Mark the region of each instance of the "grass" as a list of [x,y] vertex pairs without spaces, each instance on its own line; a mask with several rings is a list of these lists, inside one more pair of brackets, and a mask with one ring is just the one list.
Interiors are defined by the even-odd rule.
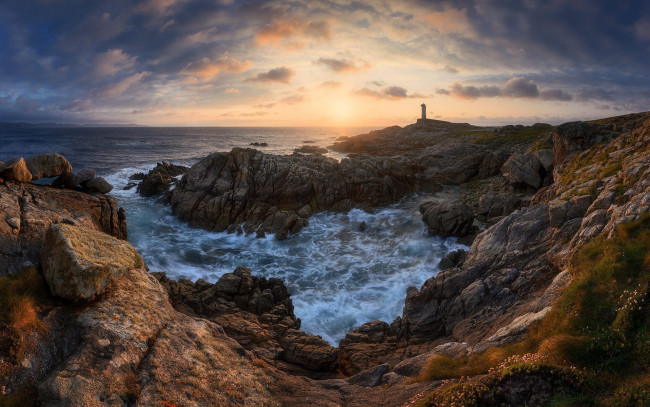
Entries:
[[502,133],[498,133],[491,131],[485,131],[466,133],[473,136],[470,142],[481,144],[491,148],[499,148],[507,145],[526,144],[530,144],[533,151],[548,148],[552,148],[552,146],[548,141],[552,126],[543,126],[539,127],[528,127],[521,129],[514,130],[513,132]]
[[[531,328],[528,338],[521,342],[503,347],[490,349],[483,353],[456,359],[435,355],[417,380],[455,379],[421,400],[420,406],[438,406],[451,405],[452,401],[444,395],[448,393],[473,395],[466,400],[455,400],[457,406],[491,405],[501,383],[499,378],[508,372],[515,374],[544,367],[546,374],[558,368],[551,376],[552,382],[562,384],[554,387],[556,392],[550,404],[554,406],[595,405],[650,406],[650,215],[646,213],[641,219],[619,226],[616,235],[610,239],[601,236],[593,239],[578,252],[570,266],[571,282],[546,318]],[[519,371],[503,361],[525,354],[533,354],[543,358],[542,362],[519,364]],[[582,383],[571,379],[574,367],[582,371]],[[462,376],[474,376],[475,378],[457,382]]]
[[[14,371],[22,360],[25,354],[33,344],[34,334],[45,331],[46,327],[39,317],[39,305],[46,303],[48,296],[45,284],[39,272],[34,267],[23,270],[16,275],[0,277],[0,384]],[[0,393],[0,407],[11,406],[29,406],[35,404],[34,393],[27,388],[15,389],[6,395],[4,387]]]

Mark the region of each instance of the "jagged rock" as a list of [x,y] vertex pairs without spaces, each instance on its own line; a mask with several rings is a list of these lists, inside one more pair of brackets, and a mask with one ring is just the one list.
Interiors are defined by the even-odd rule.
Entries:
[[423,220],[427,226],[430,235],[438,235],[443,237],[452,236],[465,236],[472,232],[472,225],[474,219],[472,209],[467,205],[461,202],[450,202],[438,203],[429,201],[422,204],[420,208]]
[[175,177],[184,173],[188,170],[188,167],[173,164],[163,161],[159,163],[142,178],[142,182],[137,186],[137,192],[144,196],[150,196],[167,192],[172,185],[172,179]]
[[141,172],[136,172],[138,173],[135,173],[130,176],[129,175],[129,180],[142,180],[144,179],[146,175],[145,174]]
[[593,145],[601,142],[610,140],[618,134],[615,125],[609,124],[578,122],[569,122],[556,127],[553,136],[554,167],[557,167],[571,157]]
[[[0,186],[0,212],[4,215],[0,222],[0,275],[17,272],[27,260],[37,266],[40,265],[40,254],[46,232],[51,224],[65,222],[67,218],[79,226],[101,231],[121,239],[126,239],[127,234],[125,213],[118,205],[115,198],[103,195],[94,195],[68,189],[61,189],[27,183],[5,183]],[[15,229],[4,221],[4,217],[20,219],[19,229]]]
[[535,157],[538,159],[547,174],[551,174],[553,170],[553,166],[554,154],[553,149],[542,149],[534,152]]
[[131,269],[142,267],[142,260],[133,247],[125,241],[117,239],[104,233],[89,229],[63,224],[50,226],[47,232],[42,255],[43,275],[53,295],[72,300],[85,300],[90,299],[100,294],[110,285]]
[[462,266],[462,264],[466,258],[468,252],[461,249],[457,249],[459,250],[453,251],[448,254],[439,262],[438,266],[440,270],[446,270],[451,268],[456,267]]
[[86,188],[105,194],[109,192],[113,189],[113,186],[109,183],[102,177],[95,177],[90,180],[85,182],[84,185]]
[[75,179],[76,175],[71,172],[60,175],[54,180],[51,185],[52,187],[61,188],[74,188],[78,186],[78,184]]
[[96,173],[95,170],[91,169],[83,169],[83,170],[76,174],[73,181],[75,186],[80,185],[84,186],[85,187],[88,182],[92,180],[96,177]]
[[325,148],[324,148],[316,146],[302,146],[294,149],[294,153],[311,154],[325,154],[329,151]]
[[378,386],[382,383],[382,379],[385,374],[389,371],[389,364],[381,364],[381,365],[374,367],[363,372],[357,374],[347,379],[349,383],[364,387],[374,387]]
[[593,200],[593,198],[589,195],[573,196],[569,201],[569,205],[566,217],[569,219],[580,218],[584,216],[586,213]]
[[570,205],[567,201],[559,200],[555,200],[550,202],[548,207],[549,209],[549,215],[550,225],[553,227],[558,227],[562,225],[565,221],[567,219],[567,215]]
[[251,146],[262,147],[267,147],[268,145],[268,143],[264,142],[253,142],[248,144]]
[[65,157],[57,153],[48,153],[30,157],[25,159],[26,164],[32,176],[32,180],[36,180],[42,178],[57,177],[63,174],[70,173],[72,170],[72,166]]
[[4,177],[4,178],[20,182],[27,182],[32,180],[32,175],[27,167],[25,160],[21,157],[22,158],[13,159],[8,161],[4,164],[0,173],[0,176]]
[[196,164],[185,174],[171,195],[172,213],[194,225],[211,230],[235,232],[241,224],[246,235],[257,232],[274,233],[280,239],[298,231],[306,224],[297,212],[308,205],[313,212],[329,209],[336,209],[338,205],[365,207],[384,205],[398,200],[406,194],[419,191],[421,184],[410,166],[401,162],[384,158],[360,157],[339,161],[318,155],[275,156],[262,153],[256,150],[236,148],[229,153],[215,153]]
[[505,179],[511,184],[517,186],[529,186],[536,189],[542,186],[543,177],[540,176],[540,172],[543,168],[542,165],[535,155],[530,153],[514,153],[503,165],[501,168],[501,172]]
[[301,321],[295,317],[290,296],[283,282],[276,278],[269,279],[254,277],[249,269],[239,267],[232,273],[226,273],[213,285],[200,280],[194,283],[185,280],[173,281],[168,279],[161,273],[154,274],[167,289],[172,303],[175,308],[190,315],[201,316],[218,323],[223,327],[226,333],[238,341],[241,345],[269,363],[286,362],[311,371],[333,371],[337,365],[337,350],[321,338],[299,330]]

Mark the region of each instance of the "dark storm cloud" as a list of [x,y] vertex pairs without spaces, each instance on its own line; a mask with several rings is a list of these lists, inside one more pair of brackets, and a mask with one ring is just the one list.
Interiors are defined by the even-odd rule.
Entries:
[[267,72],[258,73],[258,74],[245,80],[245,82],[277,83],[281,83],[286,84],[290,83],[292,78],[296,74],[291,68],[285,67],[280,67],[272,69]]

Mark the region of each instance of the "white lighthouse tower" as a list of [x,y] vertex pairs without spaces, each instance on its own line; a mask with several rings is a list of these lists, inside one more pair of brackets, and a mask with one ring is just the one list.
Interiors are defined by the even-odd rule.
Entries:
[[424,120],[426,120],[426,105],[423,103],[421,106],[422,111],[422,115],[421,119]]

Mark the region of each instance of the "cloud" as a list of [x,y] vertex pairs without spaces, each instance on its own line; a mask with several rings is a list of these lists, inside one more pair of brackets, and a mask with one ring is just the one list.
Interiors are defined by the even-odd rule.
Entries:
[[495,97],[501,95],[501,89],[495,86],[486,86],[478,87],[470,85],[471,86],[465,86],[459,83],[455,83],[451,85],[450,90],[448,94],[460,98],[469,99],[473,99],[485,97]]
[[152,74],[150,73],[152,72],[145,71],[128,76],[116,83],[106,87],[98,91],[97,94],[100,98],[111,99],[116,98],[123,95],[126,91],[130,89],[137,84],[144,78]]
[[567,93],[560,89],[548,89],[540,92],[540,98],[543,100],[547,100],[568,101],[573,101],[573,95]]
[[377,87],[381,87],[385,85],[385,83],[381,81],[370,81],[366,83],[369,85],[375,86]]
[[301,103],[308,100],[304,95],[293,95],[284,98],[279,101],[282,103],[292,105]]
[[607,101],[612,101],[615,99],[614,94],[612,91],[599,88],[588,88],[581,90],[578,94],[576,98],[577,100],[586,102],[594,100]]
[[240,90],[236,88],[228,88],[224,90],[224,93],[229,94],[235,94],[240,93]]
[[256,75],[245,80],[245,82],[277,83],[289,84],[291,80],[295,74],[295,71],[287,67],[280,67],[278,68],[274,68],[267,72],[259,73]]
[[295,18],[290,20],[276,21],[261,27],[257,32],[255,36],[255,40],[258,45],[280,45],[283,41],[295,38],[302,39],[329,40],[332,34],[330,24],[326,21],[307,21]]
[[455,74],[459,73],[459,70],[449,65],[445,65],[443,69],[446,72],[451,74]]
[[417,94],[413,94],[409,95],[406,89],[402,87],[398,86],[390,86],[385,88],[380,91],[373,90],[365,87],[352,93],[359,95],[359,96],[370,97],[377,99],[384,99],[397,100],[407,98],[420,98],[424,95]]
[[514,77],[505,82],[504,86],[500,87],[491,85],[477,86],[470,85],[466,86],[459,83],[455,83],[451,85],[449,90],[437,88],[435,93],[467,99],[488,98],[498,97],[511,98],[539,99],[544,100],[569,101],[573,100],[573,96],[561,89],[545,89],[540,91],[535,81],[527,79],[523,77]]
[[319,65],[323,65],[333,71],[338,73],[351,72],[358,72],[368,68],[369,64],[365,62],[360,63],[360,65],[355,64],[354,62],[347,59],[323,58],[322,57],[317,60],[314,63]]
[[130,68],[134,65],[136,58],[130,56],[120,49],[111,49],[107,51],[96,55],[93,60],[94,66],[92,76],[95,77],[111,76],[123,70]]
[[179,73],[183,75],[189,75],[200,78],[204,81],[208,81],[212,79],[221,72],[238,73],[243,72],[251,68],[253,64],[248,59],[242,62],[233,58],[227,56],[223,56],[215,60],[204,58],[196,62],[193,62],[188,65]]

